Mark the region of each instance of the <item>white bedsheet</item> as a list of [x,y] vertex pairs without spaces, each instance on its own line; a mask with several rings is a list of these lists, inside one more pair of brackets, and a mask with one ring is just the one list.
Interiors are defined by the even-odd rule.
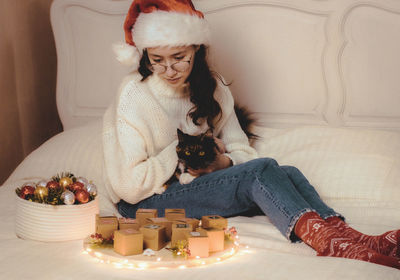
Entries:
[[[242,248],[237,255],[222,263],[199,268],[142,271],[119,269],[107,264],[96,263],[90,256],[82,254],[82,241],[47,243],[18,239],[14,232],[15,202],[15,189],[24,182],[41,178],[47,178],[61,171],[70,171],[78,175],[87,177],[100,184],[102,172],[101,167],[101,157],[100,124],[88,126],[67,131],[51,139],[30,155],[24,161],[0,189],[0,212],[2,225],[0,229],[0,279],[195,279],[375,279],[400,279],[400,271],[391,268],[359,261],[322,257],[316,257],[314,251],[302,243],[291,244],[273,227],[265,216],[229,218],[229,225],[237,227],[242,243],[248,245],[248,249]],[[265,138],[255,145],[261,155],[276,158],[280,164],[290,164],[299,167],[316,187],[325,201],[347,217],[349,223],[361,231],[372,234],[381,233],[393,228],[400,228],[400,134],[392,132],[338,129],[315,127],[305,127],[296,129],[280,130],[265,129],[259,131]]]

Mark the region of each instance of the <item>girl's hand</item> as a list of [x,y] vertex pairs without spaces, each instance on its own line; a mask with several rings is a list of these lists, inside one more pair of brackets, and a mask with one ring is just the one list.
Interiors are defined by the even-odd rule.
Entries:
[[214,140],[217,146],[217,148],[218,152],[222,154],[226,152],[225,146],[223,142],[220,138],[214,137]]

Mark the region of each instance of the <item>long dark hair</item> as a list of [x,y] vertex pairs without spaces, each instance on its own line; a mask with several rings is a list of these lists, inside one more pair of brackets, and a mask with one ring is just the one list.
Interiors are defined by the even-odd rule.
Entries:
[[[200,45],[194,57],[193,68],[187,80],[189,82],[190,96],[190,100],[195,106],[189,111],[187,116],[190,117],[195,125],[200,125],[199,119],[205,118],[209,127],[213,129],[215,124],[221,118],[221,107],[215,99],[214,94],[217,84],[216,78],[220,79],[222,83],[224,83],[218,73],[211,71],[206,58],[207,54],[207,49],[204,45]],[[140,61],[140,65],[138,69],[139,73],[143,76],[142,81],[154,73],[149,68],[150,62],[146,50],[144,50]]]

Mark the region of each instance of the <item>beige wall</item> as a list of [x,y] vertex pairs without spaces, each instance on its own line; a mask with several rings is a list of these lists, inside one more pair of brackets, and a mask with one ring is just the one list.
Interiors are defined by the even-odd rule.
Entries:
[[50,137],[60,132],[62,128],[57,112],[55,99],[56,77],[56,51],[50,23],[49,15],[51,0],[0,0],[0,130],[0,185],[6,179],[20,162],[32,151]]

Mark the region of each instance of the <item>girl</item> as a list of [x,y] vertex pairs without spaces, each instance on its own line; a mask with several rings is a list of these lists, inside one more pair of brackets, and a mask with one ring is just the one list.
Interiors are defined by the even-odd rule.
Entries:
[[[120,214],[127,217],[134,217],[138,208],[155,208],[162,216],[165,208],[185,208],[188,216],[198,218],[204,215],[216,214],[227,217],[256,209],[260,209],[289,241],[293,242],[301,240],[313,248],[321,256],[331,256],[363,260],[400,269],[400,230],[388,232],[380,236],[367,236],[352,229],[344,221],[344,217],[326,205],[300,171],[294,167],[278,165],[275,160],[268,158],[257,158],[257,153],[249,144],[248,139],[240,127],[234,111],[234,102],[230,91],[219,78],[210,71],[206,59],[206,47],[209,42],[209,30],[202,13],[196,10],[190,0],[135,0],[130,7],[124,25],[126,45],[116,48],[121,60],[138,69],[125,79],[116,98],[104,115],[103,130],[103,141],[108,195],[117,206]],[[178,162],[176,150],[177,142],[177,128],[188,134],[197,135],[211,128],[219,146],[216,159],[207,169],[189,171],[194,175],[201,175],[188,184],[173,183],[166,189],[162,186],[173,174]]]

